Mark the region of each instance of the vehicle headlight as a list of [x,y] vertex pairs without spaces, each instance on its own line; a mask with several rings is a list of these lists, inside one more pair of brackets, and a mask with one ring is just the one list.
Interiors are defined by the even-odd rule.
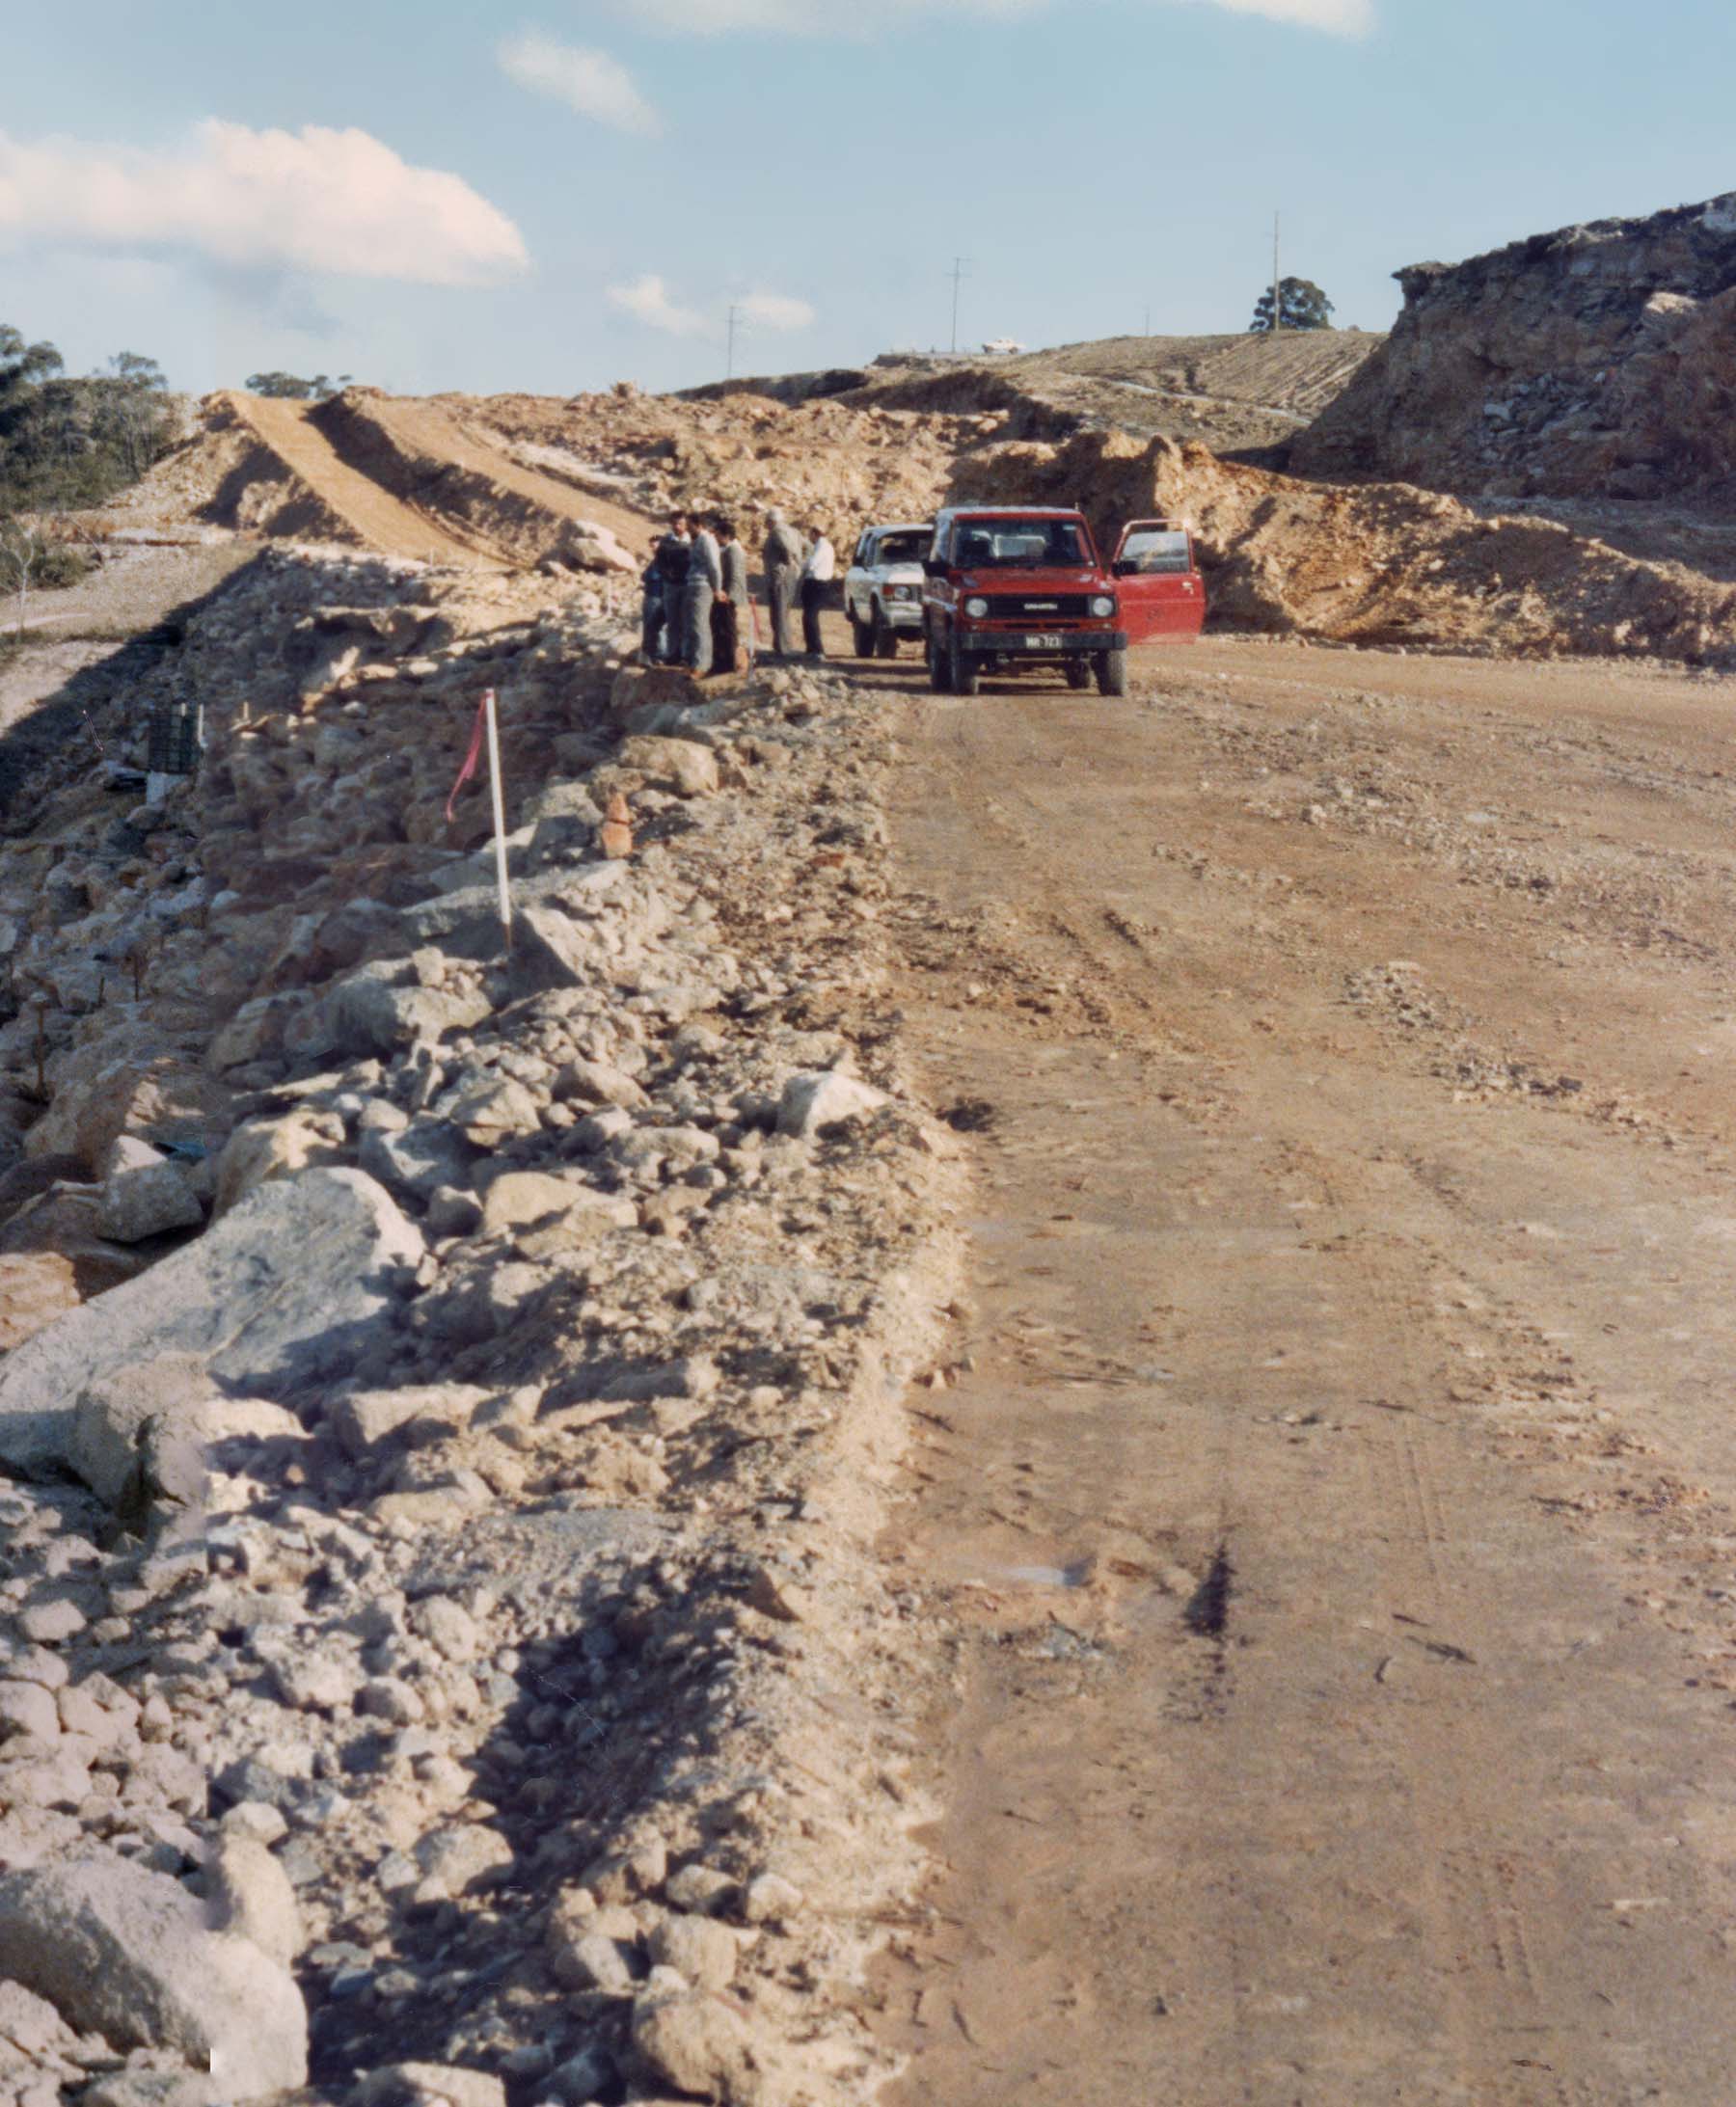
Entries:
[[913,597],[913,588],[907,584],[892,584],[887,590],[887,597],[896,601],[907,601]]
[[1117,609],[1117,602],[1112,595],[1097,595],[1091,601],[1091,612],[1094,617],[1104,618],[1113,616]]
[[964,605],[964,612],[969,618],[979,620],[988,616],[989,607],[987,600],[981,597],[974,597],[967,600]]

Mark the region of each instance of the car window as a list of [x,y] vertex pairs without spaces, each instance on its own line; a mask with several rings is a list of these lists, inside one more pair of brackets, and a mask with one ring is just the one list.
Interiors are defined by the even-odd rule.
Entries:
[[1074,567],[1088,562],[1079,527],[1075,521],[1000,519],[963,525],[957,542],[957,560],[961,567]]
[[887,533],[879,539],[876,560],[881,563],[898,563],[920,562],[927,552],[931,535],[926,529],[908,532]]
[[1120,559],[1141,575],[1189,572],[1192,566],[1189,537],[1184,530],[1149,529],[1135,531],[1127,536]]

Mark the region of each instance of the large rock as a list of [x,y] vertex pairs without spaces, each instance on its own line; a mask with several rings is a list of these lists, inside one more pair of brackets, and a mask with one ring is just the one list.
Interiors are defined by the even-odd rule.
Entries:
[[448,1031],[471,1029],[492,1014],[493,1004],[480,992],[429,987],[417,985],[397,986],[366,969],[337,984],[325,999],[325,1017],[337,1049],[355,1054],[391,1054],[402,1047],[422,1042],[435,1043]]
[[75,1402],[81,1392],[144,1360],[176,1353],[197,1356],[221,1391],[280,1402],[312,1381],[347,1369],[373,1339],[407,1274],[424,1256],[422,1238],[378,1183],[357,1171],[320,1168],[260,1186],[207,1232],[138,1280],[116,1289],[30,1339],[0,1367],[0,1462],[27,1472],[65,1467],[71,1455]]
[[53,1101],[24,1140],[28,1155],[74,1153],[93,1174],[98,1171],[117,1138],[126,1133],[202,1143],[222,1121],[226,1095],[221,1085],[172,1052],[140,1047],[119,1050],[111,1040],[99,1040],[57,1061],[51,1070]]
[[175,1161],[134,1137],[122,1136],[114,1144],[105,1166],[105,1176],[95,1217],[98,1236],[129,1246],[163,1234],[203,1225],[204,1211],[184,1172]]
[[632,2036],[634,2048],[655,2076],[681,2093],[741,2107],[773,2107],[788,2097],[777,2071],[774,2051],[760,2039],[741,2012],[719,1998],[703,1994],[652,1995],[640,1996],[634,2011]]
[[217,1165],[215,1213],[223,1215],[261,1184],[286,1176],[335,1155],[337,1147],[330,1128],[317,1115],[303,1112],[270,1120],[251,1121],[235,1128],[225,1148]]
[[835,1070],[799,1073],[788,1080],[780,1096],[776,1121],[779,1134],[809,1139],[827,1127],[869,1116],[890,1102],[884,1094],[858,1079]]
[[230,2099],[246,2101],[302,2086],[307,2078],[308,2027],[301,1995],[288,1972],[248,1940],[209,1931],[203,1907],[174,1879],[105,1853],[38,1868],[0,1879],[0,1974],[47,1999],[79,2031],[100,2033],[119,2049],[167,2048],[210,2070]]
[[112,1505],[135,1512],[164,1499],[190,1505],[201,1498],[207,1471],[227,1443],[235,1442],[252,1451],[269,1441],[291,1445],[303,1438],[299,1422],[281,1406],[260,1399],[228,1396],[212,1379],[201,1355],[176,1353],[129,1364],[96,1378],[77,1394],[66,1461],[88,1485]]
[[717,757],[709,747],[694,741],[662,737],[633,737],[623,743],[616,757],[620,766],[637,770],[654,786],[671,790],[686,799],[710,795],[719,789],[719,777]]
[[212,1929],[245,1938],[280,1966],[288,1970],[303,1948],[304,1931],[294,1888],[282,1864],[263,1844],[236,1832],[221,1836],[206,1866],[206,1916]]

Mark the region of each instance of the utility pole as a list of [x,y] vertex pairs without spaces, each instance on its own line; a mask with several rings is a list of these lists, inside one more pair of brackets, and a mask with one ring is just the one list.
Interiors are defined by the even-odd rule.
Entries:
[[1145,308],[1144,318],[1144,336],[1149,338],[1151,335],[1151,311],[1149,305]]
[[1280,255],[1281,213],[1274,211],[1273,261],[1273,311],[1272,330],[1275,335],[1282,330],[1281,278]]
[[740,303],[731,302],[728,310],[727,333],[726,379],[733,379],[738,335],[744,332],[746,326],[742,318],[743,311]]
[[961,284],[969,276],[973,259],[958,257],[949,275],[953,285],[951,349],[953,355],[957,355],[960,296]]

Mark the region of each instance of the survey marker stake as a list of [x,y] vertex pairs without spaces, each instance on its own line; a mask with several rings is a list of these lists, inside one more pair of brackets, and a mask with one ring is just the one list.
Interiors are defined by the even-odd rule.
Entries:
[[485,692],[483,700],[486,716],[500,911],[505,947],[509,953],[512,947],[512,920],[504,818],[503,791],[500,754],[496,693],[492,688]]
[[505,836],[503,796],[499,741],[496,691],[491,689],[485,691],[479,705],[469,747],[448,801],[446,815],[448,824],[453,820],[458,795],[477,770],[485,741],[489,761],[500,912],[506,950],[512,950],[512,922]]

